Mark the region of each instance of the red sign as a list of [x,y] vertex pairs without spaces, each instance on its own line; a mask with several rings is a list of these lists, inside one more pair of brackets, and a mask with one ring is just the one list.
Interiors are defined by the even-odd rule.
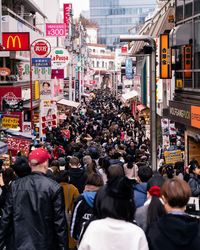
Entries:
[[0,88],[0,110],[3,110],[3,101],[4,101],[9,105],[13,105],[18,103],[22,98],[22,89],[21,87],[5,86],[6,87],[2,86]]
[[22,151],[28,156],[30,144],[33,142],[31,140],[27,140],[19,138],[13,137],[8,137],[7,141],[8,149],[11,152],[12,156],[16,156],[19,151]]
[[30,43],[29,32],[20,32],[16,33],[2,33],[2,43],[5,49],[3,50],[8,51],[26,51],[30,50]]
[[44,39],[40,39],[37,41],[36,39],[34,46],[34,50],[35,54],[42,57],[46,57],[50,52],[51,51],[51,47],[49,43],[49,42]]
[[64,79],[64,69],[52,69],[51,74],[51,79]]
[[96,80],[90,80],[90,84],[94,84],[92,85],[96,84]]
[[56,37],[65,36],[66,34],[66,23],[46,23],[46,36],[51,36]]
[[122,47],[121,48],[121,53],[127,53],[128,51],[128,47],[124,46]]
[[67,26],[69,22],[70,12],[72,9],[72,4],[70,3],[65,4],[63,5],[64,15],[64,22]]

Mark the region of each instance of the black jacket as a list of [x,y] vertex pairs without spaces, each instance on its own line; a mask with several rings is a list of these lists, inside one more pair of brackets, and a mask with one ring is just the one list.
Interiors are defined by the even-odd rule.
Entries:
[[191,217],[187,215],[178,215],[168,214],[159,219],[159,221],[154,223],[148,228],[147,233],[147,237],[149,245],[150,250],[200,250],[200,224],[198,219]]
[[84,189],[86,180],[87,179],[87,175],[84,168],[80,167],[81,168],[70,168],[69,170],[70,184],[72,184],[78,189],[79,193],[82,193]]
[[47,177],[41,173],[35,172],[30,175],[18,179],[12,183],[10,192],[9,192],[0,222],[0,250],[7,243],[7,249],[18,250],[67,250],[68,248],[67,225],[65,215],[64,197],[62,188],[54,181]]
[[188,182],[188,183],[190,187],[192,192],[192,196],[200,196],[200,178],[196,175],[192,173],[190,174],[190,178]]
[[96,195],[96,192],[84,192],[83,194],[78,197],[75,203],[71,221],[70,230],[71,235],[74,239],[79,240],[80,235],[83,227],[86,222],[90,220],[93,214],[93,211],[94,199]]

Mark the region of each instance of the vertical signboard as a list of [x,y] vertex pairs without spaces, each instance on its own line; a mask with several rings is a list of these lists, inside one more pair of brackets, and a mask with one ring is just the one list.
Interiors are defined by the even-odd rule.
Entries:
[[75,100],[78,101],[79,99],[79,88],[80,88],[79,84],[79,80],[77,79],[76,78],[75,85]]
[[160,37],[160,78],[163,79],[171,79],[172,77],[172,72],[171,63],[172,65],[171,59],[172,61],[171,53],[171,49],[169,47],[169,35],[167,34],[161,34]]
[[192,47],[191,45],[187,45],[185,46],[184,47],[184,70],[187,70],[187,72],[184,72],[185,79],[186,78],[191,78],[192,76],[192,70],[191,72],[192,68]]
[[130,58],[126,59],[125,68],[126,79],[133,79],[133,65],[132,60],[133,59]]
[[64,13],[63,12],[64,16],[64,22],[66,25],[67,27],[69,22],[70,13],[72,9],[72,4],[71,3],[67,3],[63,5],[63,9]]

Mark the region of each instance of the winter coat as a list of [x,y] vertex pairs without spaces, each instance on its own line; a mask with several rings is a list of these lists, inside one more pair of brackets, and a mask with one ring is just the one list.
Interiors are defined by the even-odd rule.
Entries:
[[168,214],[160,218],[158,222],[153,223],[148,229],[147,236],[148,241],[150,250],[199,250],[200,244],[200,224],[198,219],[191,217],[187,215],[182,215]]
[[134,199],[136,208],[143,206],[145,202],[147,199],[147,183],[139,183],[135,185],[133,185],[133,190],[134,194],[133,199]]
[[74,239],[78,240],[81,233],[82,228],[85,222],[86,223],[92,217],[93,213],[94,197],[95,199],[96,193],[91,191],[87,192],[85,190],[82,195],[81,194],[77,200],[76,200],[74,208],[72,215],[70,230],[71,235]]
[[188,182],[188,183],[190,187],[192,192],[192,196],[200,196],[200,178],[198,178],[198,176],[192,173],[190,174],[190,178]]
[[32,174],[18,179],[11,184],[11,187],[0,222],[0,249],[3,249],[4,244],[8,243],[7,249],[18,250],[25,250],[29,249],[34,250],[68,250],[67,231],[67,224],[65,216],[65,211],[63,190],[58,183],[47,177],[43,174],[38,172],[33,172]]

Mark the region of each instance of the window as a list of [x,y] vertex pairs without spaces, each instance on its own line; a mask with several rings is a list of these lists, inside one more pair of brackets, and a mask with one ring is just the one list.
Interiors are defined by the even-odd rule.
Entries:
[[99,61],[97,61],[97,68],[99,68]]
[[196,14],[200,13],[200,1],[198,0],[194,0],[194,14]]
[[183,18],[187,18],[192,16],[192,12],[193,0],[185,0],[185,17]]
[[[194,24],[195,28],[194,41],[195,41],[194,48],[194,68],[196,69],[200,69],[200,20],[197,20]],[[195,72],[195,76],[194,83],[195,88],[196,88],[200,89],[200,72]]]
[[104,68],[105,67],[104,62],[103,60],[102,62],[102,68]]
[[183,20],[183,10],[184,0],[177,0],[176,3],[176,20],[177,22]]

